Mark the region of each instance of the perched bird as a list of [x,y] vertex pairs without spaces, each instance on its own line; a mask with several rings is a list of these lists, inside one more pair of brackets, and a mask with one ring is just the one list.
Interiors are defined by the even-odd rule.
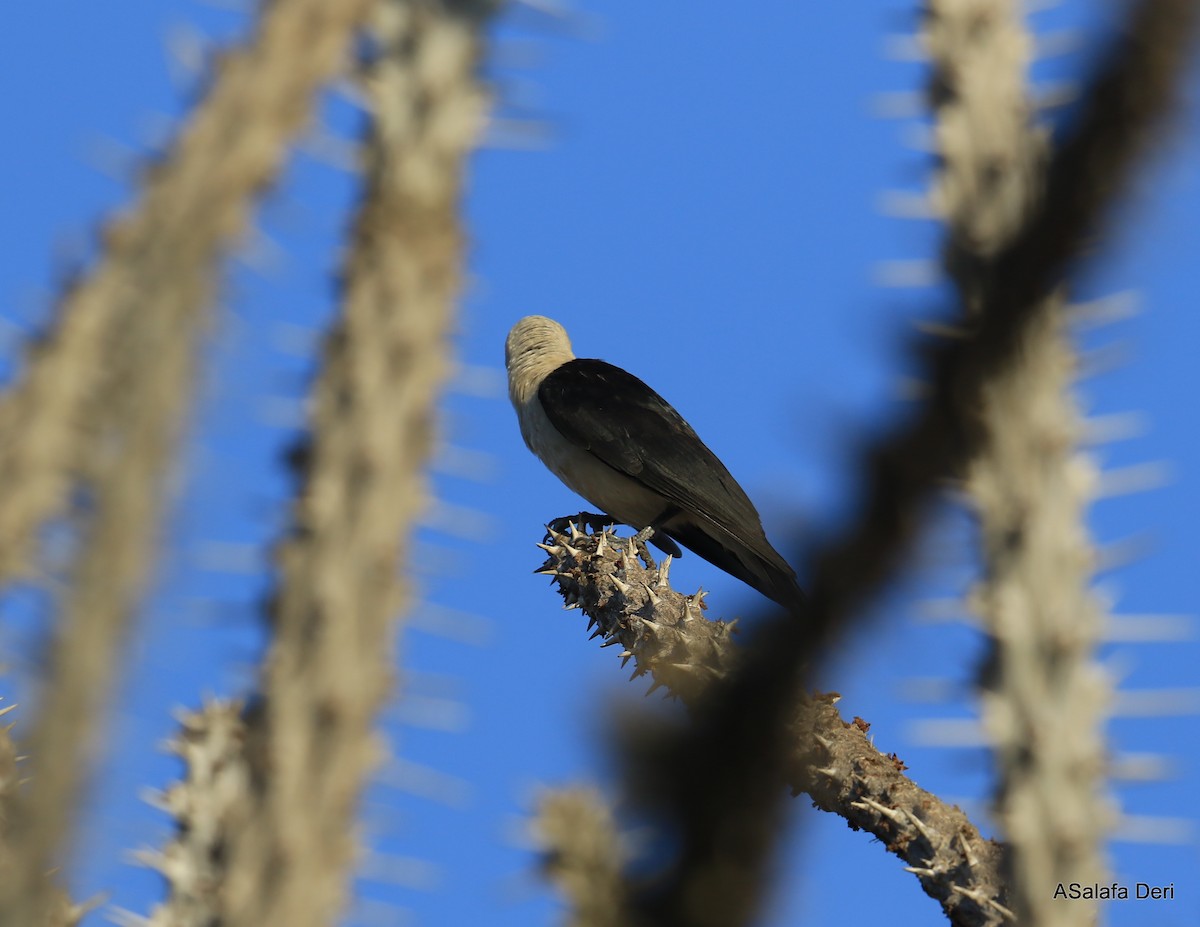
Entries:
[[554,320],[538,315],[522,318],[508,334],[505,351],[509,391],[526,445],[569,487],[616,521],[639,529],[654,528],[653,544],[678,555],[675,541],[787,608],[799,609],[805,598],[791,567],[766,539],[758,512],[731,474],[673,407],[639,378],[603,360],[575,358],[566,330]]

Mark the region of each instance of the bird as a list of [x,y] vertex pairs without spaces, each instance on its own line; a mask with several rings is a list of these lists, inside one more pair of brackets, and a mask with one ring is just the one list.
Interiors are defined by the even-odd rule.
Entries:
[[604,360],[576,357],[566,330],[552,318],[534,315],[521,318],[508,333],[504,349],[509,391],[525,444],[564,484],[617,522],[640,530],[652,528],[651,542],[668,553],[681,554],[676,542],[791,611],[800,610],[806,598],[790,565],[767,540],[758,511],[729,471],[676,410],[641,379]]

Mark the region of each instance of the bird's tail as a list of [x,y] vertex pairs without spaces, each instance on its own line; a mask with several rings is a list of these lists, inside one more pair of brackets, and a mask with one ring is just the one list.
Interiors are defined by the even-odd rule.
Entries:
[[807,604],[807,596],[801,588],[791,567],[763,536],[760,544],[752,545],[715,525],[710,528],[693,523],[683,525],[676,522],[670,526],[670,535],[681,544],[717,567],[751,586],[793,614],[801,614]]
[[796,614],[800,613],[806,608],[808,600],[807,595],[800,586],[793,570],[784,563],[784,569],[763,561],[761,582],[746,580],[754,587],[788,611]]

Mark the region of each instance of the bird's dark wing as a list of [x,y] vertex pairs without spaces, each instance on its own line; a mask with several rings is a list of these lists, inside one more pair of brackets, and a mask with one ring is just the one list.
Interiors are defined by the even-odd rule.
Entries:
[[[702,518],[734,538],[774,570],[792,576],[791,569],[766,540],[757,511],[731,474],[674,408],[644,382],[620,368],[598,359],[574,359],[558,367],[543,380],[537,395],[551,424],[570,442],[591,452],[601,461],[645,485],[684,512]],[[724,565],[681,533],[674,535],[686,546],[725,569]]]
[[594,359],[574,359],[558,367],[543,380],[537,395],[550,422],[570,442],[585,449],[611,467],[631,477],[688,511],[701,511],[720,522],[758,521],[758,516],[748,498],[722,464],[675,409],[640,379],[613,365]]

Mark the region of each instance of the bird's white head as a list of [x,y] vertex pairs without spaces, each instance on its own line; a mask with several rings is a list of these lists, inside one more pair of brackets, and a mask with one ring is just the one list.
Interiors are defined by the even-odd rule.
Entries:
[[508,374],[510,398],[516,407],[528,402],[536,393],[543,379],[557,368],[575,357],[566,331],[558,322],[543,316],[527,316],[515,324],[508,335],[505,347],[505,361]]

